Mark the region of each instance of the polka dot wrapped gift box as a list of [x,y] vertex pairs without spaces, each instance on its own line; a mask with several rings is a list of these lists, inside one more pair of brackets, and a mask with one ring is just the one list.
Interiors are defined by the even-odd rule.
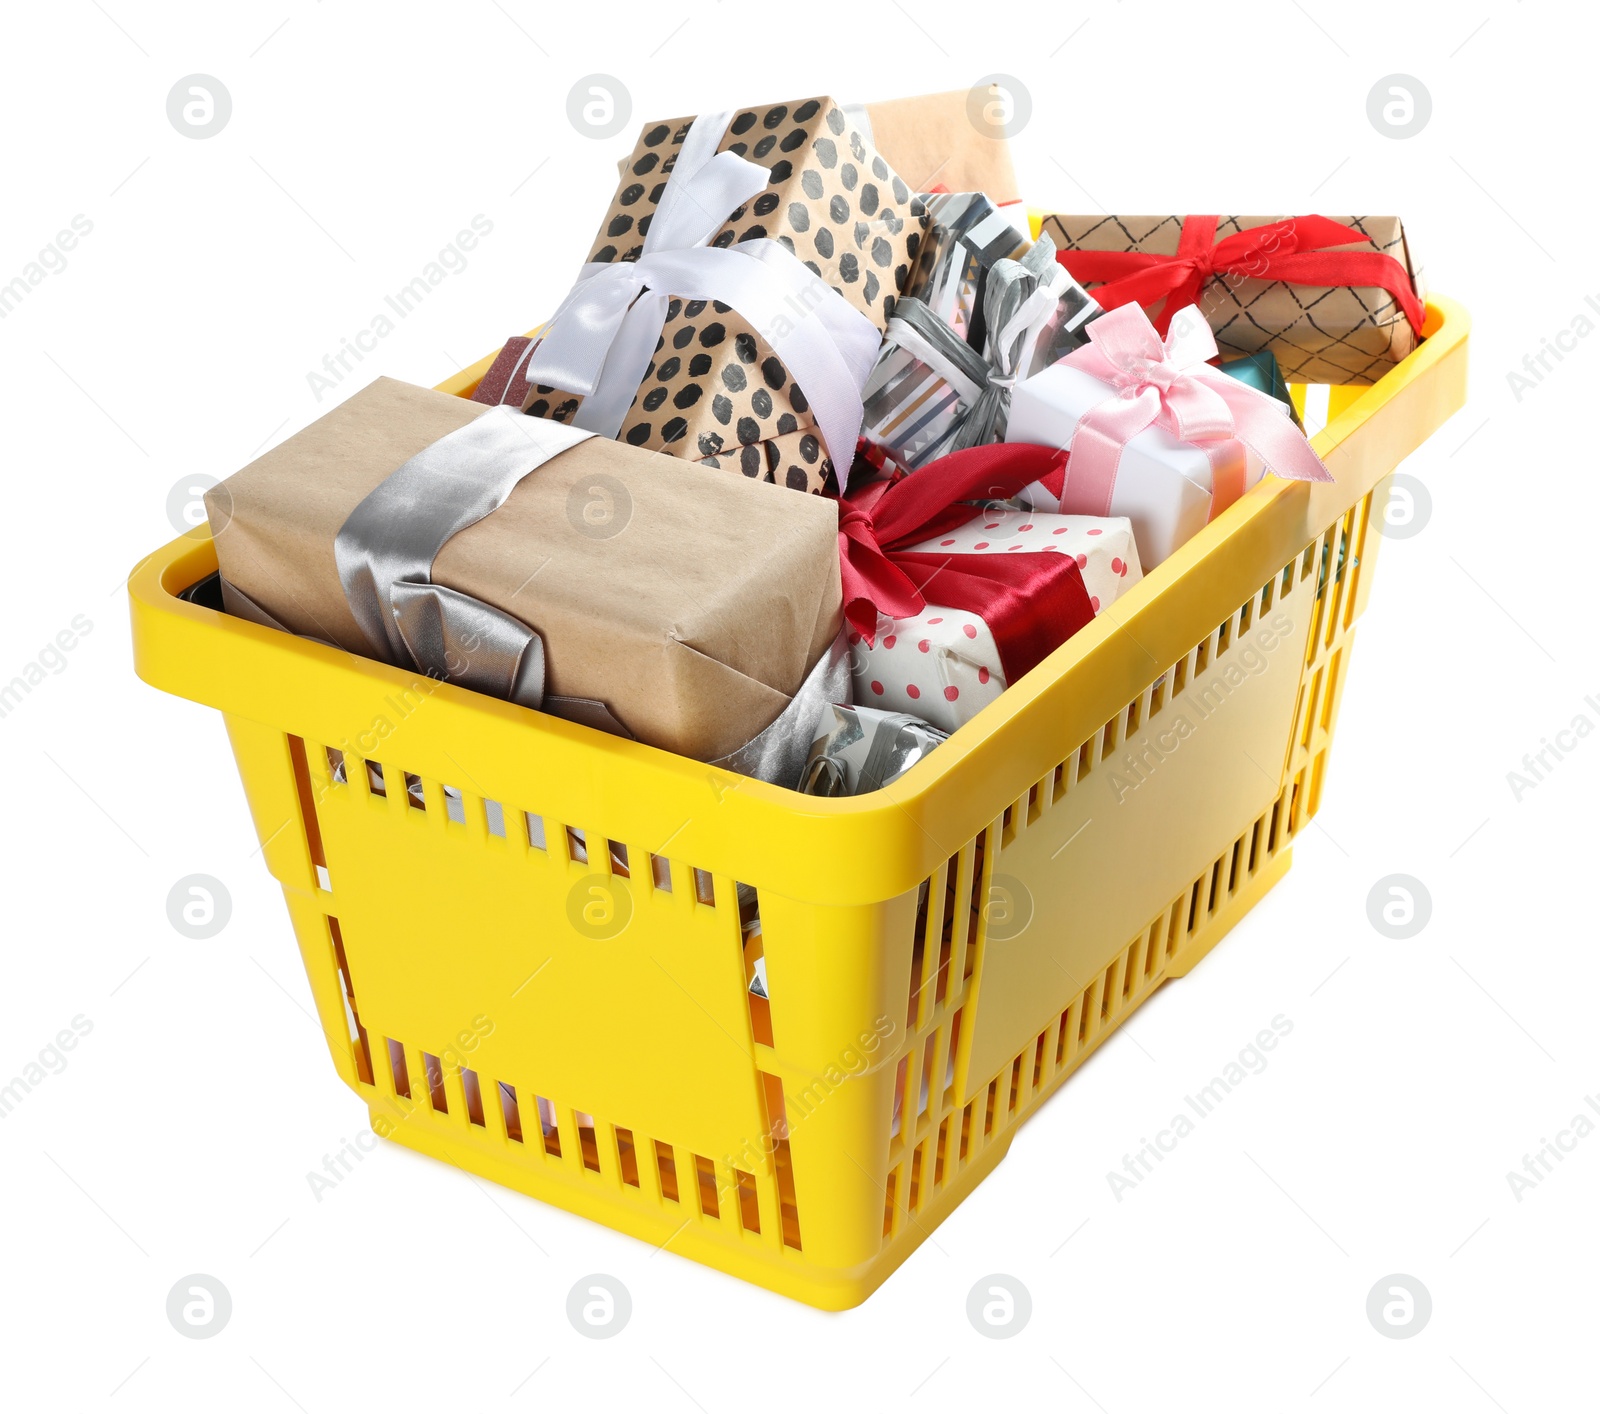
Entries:
[[513,402],[524,411],[803,491],[822,492],[837,460],[849,465],[861,419],[861,393],[894,302],[907,277],[921,236],[922,209],[907,185],[831,98],[820,97],[647,124],[640,133],[576,286],[535,342],[511,340],[474,395],[481,401]]
[[[860,633],[851,633],[853,692],[856,703],[913,714],[944,731],[954,731],[996,698],[1007,686],[999,649],[990,627],[977,612],[937,606],[938,575],[925,587],[930,602],[923,613],[900,619],[884,618],[871,642]],[[1096,615],[1143,577],[1130,521],[1124,517],[1103,518],[1009,510],[980,512],[967,524],[909,547],[913,553],[956,556],[1055,553],[1075,558]]]

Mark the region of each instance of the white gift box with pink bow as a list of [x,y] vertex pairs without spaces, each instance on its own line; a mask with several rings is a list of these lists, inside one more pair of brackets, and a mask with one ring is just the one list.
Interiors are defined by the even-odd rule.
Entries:
[[[973,717],[1007,687],[998,647],[988,626],[977,614],[929,603],[921,613],[901,620],[882,617],[872,643],[853,631],[850,636],[854,703],[910,714],[950,733]],[[1143,576],[1133,528],[1127,518],[1102,518],[1011,510],[985,510],[963,525],[906,549],[920,553],[953,555],[1055,552],[1076,558],[1094,613],[1100,613]],[[927,586],[928,595],[937,598],[937,576]]]
[[1058,484],[1034,483],[1022,495],[1038,511],[1129,519],[1145,570],[1159,564],[1269,472],[1293,480],[1326,481],[1332,479],[1281,403],[1208,365],[1217,350],[1210,330],[1196,306],[1177,312],[1163,341],[1139,306],[1127,305],[1100,316],[1088,326],[1089,344],[1014,387],[1005,441],[1067,448],[1071,452]]

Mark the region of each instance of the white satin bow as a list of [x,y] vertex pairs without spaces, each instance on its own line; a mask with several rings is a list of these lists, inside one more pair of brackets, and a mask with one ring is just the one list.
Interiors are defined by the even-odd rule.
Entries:
[[528,360],[527,381],[583,396],[572,424],[614,439],[653,359],[672,297],[731,305],[769,344],[806,395],[812,416],[842,480],[850,465],[862,420],[861,392],[876,356],[880,332],[778,242],[758,238],[722,248],[707,244],[732,211],[768,187],[768,170],[733,153],[717,151],[731,113],[703,114],[691,124],[636,261],[590,262],[550,321]]

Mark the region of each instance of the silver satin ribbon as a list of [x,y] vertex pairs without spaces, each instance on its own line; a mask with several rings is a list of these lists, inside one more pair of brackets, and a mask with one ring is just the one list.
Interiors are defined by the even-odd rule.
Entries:
[[495,512],[525,476],[595,434],[546,420],[525,417],[510,408],[495,407],[421,451],[392,473],[352,511],[335,537],[335,560],[347,603],[374,655],[382,660],[526,706],[626,736],[631,735],[600,701],[545,693],[545,650],[539,633],[515,617],[470,595],[431,582],[431,569],[437,554],[453,536]]
[[[334,539],[336,565],[349,607],[376,658],[619,736],[633,736],[602,701],[545,692],[546,659],[541,635],[521,620],[468,594],[431,582],[432,562],[450,538],[496,511],[523,478],[595,433],[546,420],[526,417],[508,407],[495,407],[411,457],[353,509]],[[710,764],[791,788],[797,783],[822,713],[830,703],[849,698],[849,650],[842,630],[780,715],[750,742]],[[232,611],[282,629],[282,625],[234,589]]]
[[850,690],[850,657],[845,631],[841,630],[825,654],[817,661],[784,711],[756,737],[733,752],[708,764],[791,788],[797,788],[823,713],[835,702],[848,701]]
[[990,373],[954,443],[956,450],[1003,440],[1009,415],[1011,389],[1024,371],[1024,363],[1040,333],[1057,310],[1061,298],[1074,284],[1068,272],[1056,262],[1056,248],[1049,235],[1042,235],[1020,260],[998,260],[989,271],[984,300],[985,317],[989,333],[985,344]]
[[527,364],[527,381],[582,396],[573,424],[614,439],[655,355],[671,298],[718,301],[734,308],[767,341],[804,393],[830,457],[841,471],[851,464],[862,421],[861,392],[876,357],[880,336],[872,322],[841,299],[782,244],[766,239],[744,241],[723,249],[708,244],[729,214],[768,186],[768,170],[733,153],[717,151],[732,114],[725,112],[697,116],[682,144],[636,261],[589,262],[545,329]]
[[975,400],[990,379],[991,369],[984,357],[964,341],[945,321],[920,299],[902,297],[895,302],[886,338],[897,343],[948,380],[969,404]]
[[984,296],[984,316],[988,331],[982,356],[921,301],[903,297],[896,302],[887,334],[954,387],[968,409],[950,441],[949,451],[984,445],[1003,439],[1009,412],[1011,392],[1040,336],[1059,309],[1061,298],[1075,287],[1070,275],[1055,261],[1056,248],[1050,237],[1043,234],[1020,259],[998,259],[987,271]]

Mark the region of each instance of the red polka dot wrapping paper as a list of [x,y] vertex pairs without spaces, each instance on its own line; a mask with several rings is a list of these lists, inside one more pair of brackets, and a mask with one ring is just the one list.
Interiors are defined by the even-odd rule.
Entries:
[[[853,694],[856,704],[909,713],[947,732],[956,730],[1001,693],[1007,686],[994,636],[978,614],[930,604],[920,614],[902,619],[882,618],[872,644],[856,633],[851,635]],[[1052,553],[1076,558],[1095,613],[1100,613],[1143,576],[1131,523],[1124,517],[1101,518],[1014,510],[982,511],[962,527],[906,548],[916,552],[954,555]]]

